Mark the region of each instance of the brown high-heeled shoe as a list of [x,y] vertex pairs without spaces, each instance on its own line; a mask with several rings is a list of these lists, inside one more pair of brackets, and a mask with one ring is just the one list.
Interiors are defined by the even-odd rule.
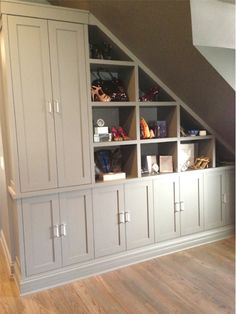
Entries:
[[105,94],[100,86],[92,86],[91,89],[91,93],[92,101],[94,101],[109,102],[111,99],[111,97]]

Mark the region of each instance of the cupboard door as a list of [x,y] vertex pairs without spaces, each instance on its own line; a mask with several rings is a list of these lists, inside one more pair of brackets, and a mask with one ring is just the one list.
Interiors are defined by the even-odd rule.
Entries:
[[180,177],[180,194],[181,230],[181,235],[186,235],[201,231],[203,230],[203,174],[195,172],[197,173],[182,173]]
[[9,36],[11,60],[13,89],[18,148],[21,191],[23,192],[55,187],[57,186],[57,174],[54,126],[54,120],[51,105],[52,98],[51,89],[51,82],[47,24],[46,20],[11,16],[8,18],[9,26]]
[[89,137],[88,126],[87,92],[86,79],[84,29],[85,26],[71,23],[57,22],[49,21],[49,32],[52,70],[52,78],[54,105],[55,122],[57,142],[58,169],[59,183],[60,186],[65,186],[89,183],[91,181],[90,172]]
[[235,220],[235,174],[234,170],[226,170],[225,173],[224,193],[223,193],[224,213],[224,223],[225,225],[230,224],[234,224]]
[[57,195],[55,196],[49,196],[29,198],[22,201],[24,232],[25,253],[26,265],[26,273],[28,276],[36,274],[55,269],[61,266],[61,243],[59,231],[59,204]]
[[132,249],[146,245],[154,243],[154,229],[153,206],[153,199],[152,182],[146,182],[131,184],[125,184],[125,210],[126,232],[126,237],[127,249]]
[[63,266],[65,266],[84,261],[91,259],[93,256],[93,237],[92,214],[92,208],[91,191],[76,191],[74,192],[62,193],[60,196],[61,218],[60,231],[62,242],[62,250]]
[[158,242],[178,237],[180,234],[179,197],[179,180],[178,176],[172,175],[165,175],[154,180],[154,206],[155,228],[155,241]]
[[204,209],[205,225],[205,229],[209,229],[219,227],[223,225],[223,206],[222,197],[223,193],[224,171],[214,171],[212,172],[204,173]]
[[115,186],[111,187],[99,188],[93,190],[93,202],[94,224],[94,233],[95,253],[95,257],[99,257],[111,254],[120,252],[125,250],[125,235],[124,212],[124,193],[123,186]]

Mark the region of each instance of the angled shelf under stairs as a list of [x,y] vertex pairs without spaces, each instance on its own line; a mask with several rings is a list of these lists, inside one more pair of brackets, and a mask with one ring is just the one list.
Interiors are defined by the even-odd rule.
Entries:
[[[202,120],[195,113],[193,117],[190,111],[178,98],[175,94],[171,91],[147,68],[137,59],[136,59],[128,49],[120,47],[114,37],[109,37],[109,32],[105,35],[105,29],[99,29],[105,26],[99,25],[89,25],[88,33],[89,35],[89,49],[90,53],[89,64],[90,78],[88,83],[89,87],[94,85],[101,86],[101,91],[106,94],[106,90],[102,91],[102,85],[98,83],[111,81],[114,77],[122,83],[127,95],[126,101],[113,100],[105,101],[98,95],[89,102],[89,106],[91,110],[93,134],[99,119],[102,119],[108,128],[108,132],[112,132],[112,128],[121,126],[127,134],[127,138],[122,141],[118,141],[114,134],[107,140],[100,142],[96,137],[96,142],[92,137],[92,149],[94,153],[93,157],[96,165],[99,150],[113,151],[122,147],[129,147],[132,152],[132,162],[136,163],[132,171],[132,176],[128,170],[127,178],[140,178],[144,175],[143,172],[146,156],[152,155],[157,156],[157,161],[160,156],[172,156],[173,172],[181,172],[182,166],[180,158],[181,150],[187,147],[192,147],[192,158],[195,160],[200,157],[208,158],[209,162],[207,166],[211,168],[216,166],[215,136],[209,126],[202,124]],[[154,131],[154,135],[149,137],[145,137],[141,134],[140,127],[140,122],[142,118],[146,121],[150,130]],[[122,154],[121,171],[126,171],[127,167],[126,162],[128,154]],[[164,134],[157,133],[158,122],[164,124]],[[196,134],[189,133],[195,131]],[[90,90],[88,96],[90,99]]]

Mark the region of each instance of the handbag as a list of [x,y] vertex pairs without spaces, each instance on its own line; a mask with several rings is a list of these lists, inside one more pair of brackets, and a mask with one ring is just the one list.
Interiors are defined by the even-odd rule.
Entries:
[[128,96],[125,88],[123,83],[120,79],[113,76],[111,72],[105,72],[108,74],[108,78],[102,78],[101,74],[100,73],[101,70],[97,72],[98,79],[97,79],[92,82],[92,86],[99,86],[101,87],[103,92],[111,98],[111,101],[118,101],[116,102],[123,101],[129,101]]

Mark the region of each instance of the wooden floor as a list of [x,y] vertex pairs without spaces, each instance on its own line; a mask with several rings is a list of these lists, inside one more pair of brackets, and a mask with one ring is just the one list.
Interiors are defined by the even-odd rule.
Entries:
[[159,258],[94,277],[82,280],[60,287],[23,297],[19,297],[14,281],[9,279],[3,254],[0,247],[0,314],[10,313],[15,314],[20,313],[24,314],[51,313],[71,314],[76,313],[131,313],[140,314],[151,313],[170,314],[174,313],[199,314],[235,313],[234,303],[235,287],[235,267],[234,238],[224,240]]

